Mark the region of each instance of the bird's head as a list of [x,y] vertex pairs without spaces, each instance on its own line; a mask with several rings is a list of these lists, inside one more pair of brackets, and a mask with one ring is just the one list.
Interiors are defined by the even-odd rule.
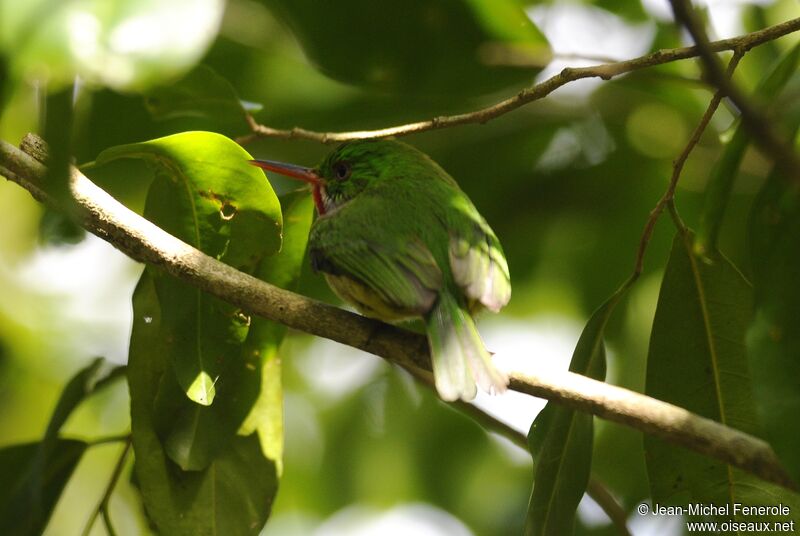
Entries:
[[386,173],[390,171],[403,169],[417,165],[432,165],[427,156],[410,146],[394,140],[360,140],[342,144],[327,155],[320,165],[314,168],[310,168],[267,160],[252,160],[252,164],[267,170],[310,183],[313,188],[314,201],[320,214],[326,214],[338,208],[356,197],[371,185],[388,178],[398,178],[402,173]]

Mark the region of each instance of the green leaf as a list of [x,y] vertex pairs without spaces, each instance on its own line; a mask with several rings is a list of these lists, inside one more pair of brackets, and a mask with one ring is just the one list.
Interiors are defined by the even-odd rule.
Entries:
[[279,251],[281,243],[281,222],[280,203],[260,170],[246,163],[252,158],[241,146],[224,136],[210,132],[196,131],[177,134],[141,143],[117,146],[104,151],[96,158],[96,164],[100,165],[122,158],[141,159],[151,164],[155,174],[155,184],[150,188],[159,188],[158,197],[150,193],[148,217],[169,233],[210,255],[239,269],[250,270],[264,256]]
[[[132,440],[135,454],[135,472],[148,516],[160,533],[174,535],[257,535],[266,521],[277,487],[277,472],[274,462],[264,458],[256,436],[228,436],[226,443],[218,447],[213,460],[200,470],[184,471],[167,454],[165,440],[173,433],[174,421],[189,413],[194,404],[185,397],[177,382],[161,333],[161,308],[152,275],[146,270],[134,294],[134,322],[129,358],[129,380],[131,399]],[[221,398],[229,394],[221,391]],[[210,434],[214,430],[201,430]]]
[[[655,315],[648,356],[646,388],[647,395],[678,405],[702,416],[751,434],[759,434],[744,343],[744,334],[752,312],[752,291],[750,285],[730,262],[720,255],[710,260],[694,254],[692,248],[693,234],[677,233],[664,276]],[[721,505],[740,503],[750,505],[792,503],[793,516],[800,515],[800,504],[795,496],[786,490],[719,461],[668,444],[651,436],[645,436],[645,452],[653,502],[665,504],[699,503]],[[748,520],[732,512],[720,519]]]
[[529,504],[525,530],[525,536],[554,535],[568,535],[573,533],[577,507],[587,487],[591,465],[593,429],[592,415],[571,411],[550,403],[540,412],[531,428],[531,435],[541,442],[540,451],[535,461],[534,484]]
[[122,366],[112,366],[102,358],[96,358],[91,364],[77,373],[65,386],[52,415],[44,437],[43,444],[55,439],[61,427],[75,408],[88,396],[124,375],[126,367]]
[[265,4],[276,12],[293,31],[308,57],[325,74],[341,81],[383,91],[406,94],[481,94],[530,81],[537,72],[550,61],[551,53],[547,41],[518,5],[510,0],[397,0],[378,2],[367,0],[343,0],[333,3],[322,3],[311,0],[265,0]]
[[73,245],[82,241],[86,235],[86,231],[65,214],[51,209],[45,208],[39,223],[39,243],[45,245]]
[[145,98],[146,107],[153,117],[158,120],[181,118],[200,119],[216,126],[225,132],[240,133],[249,131],[244,104],[239,98],[234,88],[228,81],[206,65],[199,65],[182,79],[173,84],[159,86],[149,91]]
[[[243,359],[257,359],[261,373],[261,386],[259,394],[239,432],[246,435],[257,432],[264,456],[276,462],[278,474],[282,474],[283,430],[283,404],[280,360],[277,355],[279,346],[287,330],[283,325],[254,316],[243,350]],[[279,287],[289,289],[294,288],[299,278],[306,250],[308,236],[314,212],[314,206],[307,189],[286,194],[281,199],[284,217],[284,246],[279,255],[264,260],[256,272],[258,277]]]
[[751,252],[756,312],[747,334],[747,345],[750,365],[753,375],[753,387],[760,418],[767,436],[775,451],[794,480],[800,483],[800,437],[792,424],[800,413],[800,330],[797,325],[800,318],[800,287],[797,280],[800,269],[800,195],[797,181],[790,181],[775,171],[767,180],[753,206],[750,219]]
[[[240,355],[226,370],[217,384],[217,391],[222,394],[214,405],[206,407],[193,404],[187,405],[175,419],[165,443],[168,455],[185,470],[203,469],[237,431],[244,436],[258,429],[265,455],[280,465],[282,440],[282,394],[280,380],[280,366],[275,354],[286,331],[284,326],[256,317],[250,317],[247,337],[239,346]],[[258,278],[284,288],[291,286],[300,273],[314,206],[306,190],[282,196],[285,224],[285,242],[280,254],[264,258],[255,271]]]
[[59,439],[58,432],[76,407],[89,395],[118,378],[124,373],[125,367],[111,367],[101,358],[97,358],[89,365],[77,373],[65,386],[54,410],[42,441],[23,445],[14,445],[0,450],[0,478],[4,483],[0,490],[0,534],[30,534],[39,533],[43,530],[64,487],[87,446],[85,442]]
[[[87,447],[83,441],[60,439],[55,439],[50,444],[50,454],[41,465],[41,453],[43,449],[43,443],[32,443],[10,446],[0,449],[0,481],[4,482],[0,489],[0,533],[7,536],[26,536],[43,532],[56,503]],[[38,489],[32,489],[30,483],[34,480],[38,481]]]
[[[168,360],[170,349],[163,336],[163,305],[151,273],[145,272],[134,295],[134,327],[131,340],[129,373],[131,394],[131,414],[137,478],[148,515],[161,533],[170,535],[241,534],[258,534],[266,521],[278,486],[282,449],[282,399],[279,361],[275,353],[286,328],[257,318],[250,318],[246,337],[237,347],[237,354],[219,381],[217,399],[211,407],[203,407],[189,401],[182,392]],[[307,191],[282,196],[285,226],[284,246],[279,254],[264,258],[255,269],[258,276],[280,286],[292,286],[300,271],[314,207]]]
[[189,68],[198,60],[217,33],[224,6],[222,0],[178,0],[170,2],[156,2],[148,0],[89,0],[81,2],[63,2],[56,0],[0,0],[3,28],[0,34],[0,53],[10,58],[11,77],[18,79],[28,79],[38,76],[46,80],[49,88],[72,82],[76,75],[89,83],[106,85],[119,89],[137,89],[179,74]]
[[47,168],[44,183],[49,193],[69,210],[72,206],[69,191],[69,183],[72,143],[72,135],[74,115],[73,108],[74,86],[68,86],[60,90],[52,92],[46,96],[46,100],[44,104],[44,131],[43,136],[48,148]]
[[589,3],[629,20],[634,22],[649,21],[649,14],[644,9],[640,0],[591,0]]
[[[696,250],[703,254],[711,254],[715,251],[719,233],[724,215],[742,159],[751,141],[750,132],[739,120],[719,159],[715,164],[710,177],[705,198],[704,207],[695,243]],[[795,73],[800,62],[800,42],[777,62],[773,68],[760,82],[755,92],[756,97],[769,106]]]
[[[278,250],[281,242],[281,217],[279,201],[260,170],[246,164],[252,158],[244,149],[226,137],[208,132],[188,132],[142,143],[112,147],[97,157],[98,166],[122,158],[138,158],[150,163],[156,176],[149,190],[144,213],[146,217],[174,236],[243,271],[251,272],[262,258]],[[156,287],[162,307],[162,325],[169,361],[173,363],[180,384],[190,399],[201,405],[211,405],[216,395],[216,383],[238,353],[238,349],[247,332],[247,317],[226,303],[159,272],[154,272]]]
[[[575,411],[549,402],[532,424],[528,437],[530,450],[535,462],[534,484],[528,510],[525,532],[527,536],[552,535],[568,535],[574,532],[576,510],[589,482],[592,458],[593,436],[593,419],[590,414]],[[605,326],[614,308],[626,291],[627,284],[605,302],[592,316],[584,329],[578,342],[570,364],[570,371],[600,380],[605,380],[606,360],[603,338]]]

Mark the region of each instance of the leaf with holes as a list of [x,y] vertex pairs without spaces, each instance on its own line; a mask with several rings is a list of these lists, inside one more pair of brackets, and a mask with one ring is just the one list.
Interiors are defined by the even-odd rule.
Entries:
[[[193,403],[184,396],[166,359],[166,347],[161,336],[162,306],[150,274],[145,272],[134,297],[135,318],[130,351],[130,377],[133,442],[136,455],[136,472],[147,512],[163,534],[257,534],[266,521],[277,489],[281,466],[283,435],[281,378],[277,349],[286,331],[283,326],[254,317],[248,319],[249,326],[246,338],[238,347],[238,354],[219,381],[217,400],[210,408]],[[313,212],[313,204],[307,191],[289,193],[281,198],[285,224],[284,246],[279,254],[265,257],[255,270],[257,276],[283,288],[292,286],[300,273]]]
[[[266,456],[280,465],[282,441],[282,395],[277,350],[286,332],[286,327],[258,317],[250,317],[247,337],[239,348],[240,355],[228,368],[217,384],[218,399],[211,407],[184,403],[173,420],[164,444],[169,455],[183,470],[198,470],[206,467],[237,431],[241,434],[248,435],[257,430]],[[304,255],[313,212],[313,204],[307,190],[287,194],[281,197],[284,220],[284,246],[279,254],[264,258],[256,270],[256,275],[261,279],[283,288],[291,287],[299,275]]]
[[131,398],[132,441],[135,455],[135,473],[147,514],[160,533],[176,536],[203,535],[257,535],[266,522],[277,487],[277,472],[275,463],[263,456],[257,437],[232,435],[205,467],[195,470],[182,470],[168,455],[165,444],[173,429],[174,422],[190,407],[196,405],[187,399],[177,382],[164,345],[160,343],[161,308],[152,276],[146,270],[134,294],[134,308],[136,312],[131,340],[128,374]]
[[[243,271],[251,272],[264,256],[272,254],[280,248],[282,222],[279,202],[262,172],[247,164],[251,156],[237,144],[224,136],[207,132],[188,132],[146,142],[110,148],[99,155],[96,162],[100,165],[123,158],[141,159],[150,164],[155,176],[146,200],[144,215],[163,229],[207,254]],[[238,349],[247,334],[247,318],[233,307],[149,266],[152,272],[162,309],[162,336],[166,345],[166,357],[174,366],[179,383],[190,399],[201,405],[212,405],[215,396],[217,380],[238,357]]]
[[[676,235],[663,279],[651,336],[647,367],[646,394],[670,402],[705,417],[751,434],[759,434],[744,343],[744,334],[752,312],[752,289],[734,265],[720,255],[710,260],[697,256],[692,249],[693,234],[688,232]],[[789,503],[794,517],[800,515],[800,506],[796,495],[719,461],[668,444],[651,436],[645,436],[645,451],[653,501],[662,504],[678,504],[699,503],[721,505],[740,503],[750,505]],[[731,510],[730,515],[722,515],[719,519],[749,520]],[[775,521],[786,521],[786,517],[776,517]]]

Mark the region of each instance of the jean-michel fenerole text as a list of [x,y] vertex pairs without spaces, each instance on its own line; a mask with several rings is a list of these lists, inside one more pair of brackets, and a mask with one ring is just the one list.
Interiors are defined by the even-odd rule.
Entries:
[[650,513],[656,516],[712,516],[745,517],[761,518],[765,516],[788,516],[790,513],[790,508],[784,504],[770,505],[748,505],[739,503],[715,505],[717,504],[691,503],[686,506],[662,505],[656,503],[653,506]]

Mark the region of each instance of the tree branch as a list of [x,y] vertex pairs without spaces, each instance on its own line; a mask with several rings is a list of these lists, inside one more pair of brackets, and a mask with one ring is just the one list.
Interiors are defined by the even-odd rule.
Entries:
[[710,53],[737,49],[746,50],[794,32],[800,30],[800,18],[796,18],[774,26],[733,38],[707,43],[707,46],[696,46],[661,50],[634,59],[595,66],[563,69],[560,73],[509,98],[493,105],[468,113],[438,117],[428,120],[380,129],[342,132],[318,132],[296,127],[288,130],[277,129],[260,124],[248,115],[248,121],[253,133],[237,138],[238,143],[245,144],[262,137],[312,140],[323,143],[333,143],[361,139],[400,136],[466,124],[484,123],[531,102],[542,99],[563,85],[580,79],[597,77],[607,80],[622,74],[649,67],[702,55],[706,51]]
[[760,109],[745,96],[731,78],[727,76],[714,51],[713,45],[709,40],[704,27],[692,6],[689,0],[670,0],[675,17],[689,32],[694,40],[708,78],[712,84],[738,108],[744,125],[750,131],[759,147],[774,160],[775,164],[782,169],[786,177],[800,180],[800,158],[776,131]]
[[[125,207],[73,167],[71,171],[70,186],[76,216],[83,227],[110,243],[133,259],[160,267],[166,272],[242,309],[301,331],[330,339],[379,356],[406,368],[416,376],[430,379],[431,372],[427,341],[424,336],[331,306],[270,285],[220,262],[179,240]],[[573,373],[542,371],[536,374],[511,373],[510,389],[546,399],[626,425],[702,454],[711,456],[773,482],[795,489],[795,485],[782,468],[770,446],[762,440],[661,401]],[[0,166],[10,171],[9,178],[27,188],[36,199],[59,208],[58,204],[42,187],[46,169],[39,161],[4,141],[0,141]],[[28,151],[36,151],[28,136],[26,146]]]

